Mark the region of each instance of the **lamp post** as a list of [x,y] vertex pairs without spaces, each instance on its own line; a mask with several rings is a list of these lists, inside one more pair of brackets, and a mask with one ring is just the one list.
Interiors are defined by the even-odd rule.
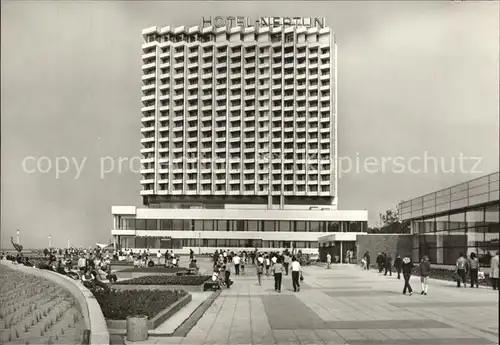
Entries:
[[52,246],[51,241],[51,236],[50,234],[48,238],[49,242],[49,248],[53,247]]
[[19,244],[20,242],[20,230],[17,230],[16,235],[17,235],[16,240],[17,242],[15,243]]
[[199,232],[198,241],[198,255],[201,255],[201,231]]

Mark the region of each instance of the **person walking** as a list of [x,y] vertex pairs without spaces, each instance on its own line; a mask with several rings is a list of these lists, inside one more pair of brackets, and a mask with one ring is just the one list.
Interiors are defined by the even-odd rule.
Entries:
[[430,274],[431,266],[429,261],[428,256],[425,255],[422,259],[419,266],[419,270],[421,282],[421,294],[423,295],[427,295],[428,287],[428,283]]
[[370,268],[370,260],[371,260],[369,252],[368,251],[365,253],[366,269],[367,270],[371,269]]
[[388,254],[386,258],[385,265],[385,271],[384,275],[386,276],[388,272],[392,277],[392,258],[391,254]]
[[224,266],[224,276],[226,287],[229,289],[231,285],[230,275],[231,275],[230,261],[228,261]]
[[384,254],[382,253],[380,253],[377,255],[376,262],[378,266],[378,269],[379,273],[382,273],[384,266]]
[[295,256],[293,256],[291,265],[292,281],[294,292],[300,291],[300,286],[299,279],[302,273],[301,265],[300,264]]
[[238,276],[240,272],[240,267],[241,259],[237,253],[233,258],[233,262],[235,271],[235,275]]
[[470,255],[469,261],[468,263],[470,279],[470,284],[472,288],[475,286],[478,288],[478,279],[479,265],[479,261],[474,252],[473,251]]
[[271,261],[268,254],[266,254],[265,259],[265,267],[266,273],[265,271],[266,276],[268,276],[270,272]]
[[246,256],[247,255],[243,254],[240,264],[240,270],[242,275],[245,275],[245,268],[246,260]]
[[497,251],[495,256],[491,258],[490,265],[491,268],[490,277],[492,280],[493,289],[495,290],[499,289],[500,291],[499,278],[500,264],[499,251]]
[[397,274],[397,279],[400,279],[401,277],[402,263],[402,259],[400,255],[398,253],[394,262],[394,266],[398,275]]
[[462,281],[465,289],[466,286],[467,266],[468,262],[463,253],[460,253],[458,258],[456,262],[457,283],[457,287],[460,288],[461,284]]
[[284,255],[284,260],[283,265],[285,269],[285,273],[288,277],[289,271],[289,267],[291,262],[291,258],[288,252],[285,252]]
[[329,252],[326,257],[327,265],[327,269],[330,269],[331,265],[331,256]]
[[414,293],[410,284],[410,280],[412,272],[414,266],[412,261],[410,257],[410,255],[406,255],[402,260],[402,271],[404,279],[404,283],[403,294],[405,295],[408,289],[408,291],[410,296]]
[[158,250],[157,255],[157,265],[159,266],[161,263],[161,259],[162,255],[160,250]]
[[284,268],[281,261],[281,258],[277,258],[277,259],[276,263],[272,266],[272,271],[274,275],[275,285],[275,291],[281,293],[282,273],[283,275]]
[[[260,285],[262,285],[261,282],[262,277],[264,269],[264,267],[263,260],[258,260],[257,262],[256,269],[257,277],[259,286]],[[259,256],[259,259],[263,258],[260,256]]]

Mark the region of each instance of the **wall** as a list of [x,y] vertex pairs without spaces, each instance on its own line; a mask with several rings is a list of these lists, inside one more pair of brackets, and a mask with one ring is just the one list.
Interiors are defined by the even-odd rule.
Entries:
[[365,235],[358,235],[356,240],[357,252],[357,256],[358,260],[361,260],[365,252],[369,251],[371,259],[371,264],[375,263],[376,256],[380,252],[390,253],[394,259],[398,252],[400,255],[411,254],[413,248],[412,235],[408,234],[367,234]]
[[82,283],[67,277],[51,271],[28,267],[21,265],[13,264],[9,261],[1,259],[0,264],[5,265],[13,269],[44,278],[62,286],[71,293],[76,300],[84,317],[86,326],[91,331],[90,342],[91,345],[109,345],[109,335],[105,320],[98,302],[90,291],[84,287]]

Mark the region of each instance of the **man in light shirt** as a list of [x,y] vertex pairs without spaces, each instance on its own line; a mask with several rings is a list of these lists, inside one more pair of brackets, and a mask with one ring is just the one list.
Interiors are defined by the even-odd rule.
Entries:
[[235,275],[239,275],[241,258],[240,257],[237,253],[233,258],[233,262],[235,270]]
[[157,265],[160,265],[161,261],[162,254],[161,254],[160,250],[158,250],[157,255]]
[[327,269],[330,269],[331,263],[331,257],[330,253],[328,253],[326,259],[327,257]]
[[301,272],[302,272],[300,263],[298,261],[295,256],[292,259],[291,267],[292,275],[292,280],[294,291],[295,292],[300,291],[300,287],[299,278],[301,276]]

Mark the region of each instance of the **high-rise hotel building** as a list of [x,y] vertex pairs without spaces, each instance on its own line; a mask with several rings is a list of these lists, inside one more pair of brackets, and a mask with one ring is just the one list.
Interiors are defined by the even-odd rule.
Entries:
[[366,230],[367,211],[337,211],[337,92],[336,45],[331,28],[300,25],[274,25],[245,27],[154,27],[143,30],[142,61],[141,155],[141,192],[144,208],[128,207],[113,207],[115,222],[112,233],[122,247],[145,248],[173,248],[182,252],[194,247],[203,252],[211,252],[218,248],[296,248],[305,251],[317,251],[317,238],[327,232],[339,233],[340,241],[353,241],[349,236]]

